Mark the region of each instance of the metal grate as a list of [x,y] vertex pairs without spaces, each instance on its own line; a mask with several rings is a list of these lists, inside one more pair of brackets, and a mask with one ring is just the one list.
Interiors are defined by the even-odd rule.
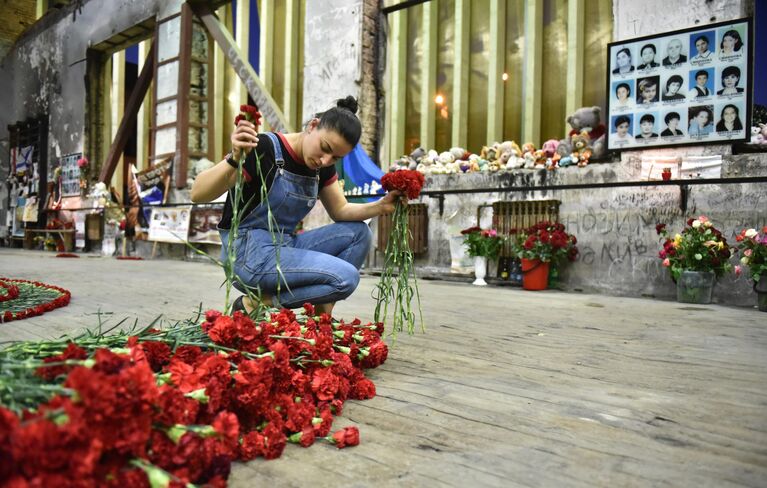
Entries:
[[[426,253],[428,240],[428,205],[419,203],[408,205],[409,213],[408,226],[410,230],[409,243],[411,251],[416,255]],[[392,228],[392,219],[391,215],[386,215],[378,218],[378,232],[377,247],[380,252],[385,252],[388,241]]]
[[[501,234],[506,234],[513,229],[523,229],[545,220],[558,223],[560,200],[540,200],[538,201],[497,201],[492,204],[493,212],[492,222],[495,229]],[[501,252],[500,257],[511,257],[511,242],[507,242]]]

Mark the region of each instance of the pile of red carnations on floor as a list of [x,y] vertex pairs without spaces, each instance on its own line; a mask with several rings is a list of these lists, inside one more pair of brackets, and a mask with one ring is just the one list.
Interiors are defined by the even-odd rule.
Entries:
[[80,336],[56,341],[16,343],[0,352],[0,485],[14,487],[39,486],[117,486],[121,487],[206,485],[225,487],[232,461],[279,457],[288,442],[307,447],[320,440],[341,448],[359,444],[359,431],[353,426],[331,433],[334,416],[341,414],[346,399],[369,399],[375,395],[375,386],[362,372],[385,362],[389,350],[381,338],[382,324],[339,323],[307,306],[299,316],[288,310],[271,313],[265,320],[254,321],[237,311],[232,317],[213,311],[160,330],[152,327],[108,334],[89,332]]

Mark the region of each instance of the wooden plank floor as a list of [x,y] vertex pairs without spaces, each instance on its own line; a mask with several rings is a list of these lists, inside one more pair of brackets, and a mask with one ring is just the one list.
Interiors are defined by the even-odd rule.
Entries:
[[[478,286],[422,280],[423,309],[428,329],[426,335],[400,336],[384,366],[370,372],[379,394],[372,400],[348,403],[333,427],[355,424],[361,429],[361,446],[340,451],[326,444],[305,449],[288,445],[281,459],[234,465],[229,486],[469,486],[592,487],[767,486],[767,315],[753,309],[684,305],[673,302]],[[0,275],[46,281],[72,290],[72,305],[34,319],[0,325],[0,340],[50,337],[96,323],[93,313],[99,307],[114,317],[138,317],[144,323],[163,311],[171,317],[185,317],[202,301],[208,308],[223,303],[220,272],[210,265],[172,261],[119,262],[112,259],[55,259],[46,254],[0,249]],[[364,276],[357,293],[337,307],[337,317],[370,319],[372,312],[370,293],[377,278]]]

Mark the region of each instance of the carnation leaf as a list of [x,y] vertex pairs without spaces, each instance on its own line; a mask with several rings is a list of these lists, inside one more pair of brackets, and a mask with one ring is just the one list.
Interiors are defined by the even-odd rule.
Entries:
[[187,393],[183,396],[194,399],[203,404],[207,404],[209,400],[209,396],[205,393],[205,389],[204,387]]
[[167,488],[172,480],[172,475],[156,465],[152,464],[140,459],[133,459],[131,464],[143,470],[146,474],[150,484],[151,488]]

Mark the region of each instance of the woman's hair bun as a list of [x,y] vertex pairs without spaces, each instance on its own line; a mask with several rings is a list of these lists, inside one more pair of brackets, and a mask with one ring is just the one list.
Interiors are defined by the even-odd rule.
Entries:
[[358,102],[353,96],[349,95],[347,97],[337,100],[336,106],[340,108],[344,108],[350,111],[354,114],[356,114],[358,109]]

